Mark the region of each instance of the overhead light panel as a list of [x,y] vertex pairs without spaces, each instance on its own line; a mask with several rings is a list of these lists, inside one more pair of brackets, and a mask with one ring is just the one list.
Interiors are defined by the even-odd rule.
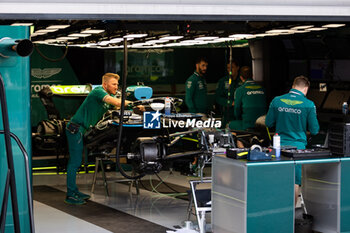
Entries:
[[301,30],[311,28],[315,26],[313,25],[300,25],[302,26],[297,26],[290,28],[293,30]]
[[207,44],[207,43],[206,41],[190,40],[184,40],[186,41],[182,41],[181,40],[180,45],[186,45],[184,46],[191,45],[196,45]]
[[321,27],[330,28],[336,28],[345,26],[347,24],[326,24],[328,25],[324,25]]
[[216,43],[220,43],[223,41],[213,40],[211,41],[204,41],[208,44]]
[[166,36],[159,39],[162,40],[176,40],[181,39],[184,37],[182,36]]
[[102,41],[97,44],[103,46],[110,44],[109,43],[111,42],[109,41]]
[[258,33],[260,34],[255,34],[256,37],[263,37],[267,36],[267,33]]
[[177,46],[181,46],[181,44],[179,43],[169,43],[163,46],[168,47],[172,47]]
[[59,29],[42,29],[34,32],[35,34],[42,33],[44,34],[54,32],[58,30]]
[[10,25],[12,26],[30,26],[34,24],[32,23],[26,23],[22,22],[24,23],[14,23]]
[[118,43],[124,40],[123,38],[114,38],[109,41],[112,43]]
[[48,44],[49,42],[48,43],[45,39],[45,41],[35,41],[32,43],[41,44]]
[[304,30],[311,31],[320,31],[328,29],[324,27],[315,27],[313,28],[309,28]]
[[287,29],[271,29],[273,30],[269,30],[264,33],[268,33],[277,34],[283,33],[287,33],[291,30]]
[[45,35],[47,33],[34,33],[29,36],[34,37],[40,35]]
[[79,38],[77,37],[71,37],[65,36],[67,37],[61,37],[55,38],[58,40],[75,40]]
[[230,35],[229,37],[234,38],[238,38],[242,39],[247,38],[251,38],[255,36],[251,34],[232,34],[234,35]]
[[196,45],[208,44],[208,41],[202,40],[200,41],[196,41],[198,42],[194,44]]
[[88,43],[83,45],[85,46],[83,47],[93,47],[98,45],[95,43]]
[[53,43],[57,41],[56,39],[48,39],[44,41],[48,43]]
[[272,36],[276,36],[280,34],[274,33],[261,33],[259,34],[255,34],[255,37],[259,37]]
[[196,38],[194,39],[196,40],[204,41],[209,40],[214,40],[219,38],[220,37],[210,36],[205,36]]
[[92,35],[92,34],[78,33],[72,33],[74,34],[70,34],[67,36],[74,37],[87,37]]
[[70,27],[70,25],[52,25],[50,26],[49,26],[45,29],[64,29]]
[[129,34],[127,35],[126,35],[122,38],[130,38],[134,39],[135,38],[140,38],[145,37],[149,34]]
[[228,41],[233,41],[237,40],[237,38],[229,37],[223,37],[215,39],[215,41],[221,42]]
[[145,42],[146,44],[150,44],[165,43],[169,41],[170,40],[150,40]]
[[187,43],[194,44],[199,43],[199,41],[193,40],[186,40],[179,42],[182,44],[189,44]]
[[106,30],[100,29],[86,29],[80,32],[85,34],[87,33],[92,34],[98,34],[103,32]]
[[156,44],[151,47],[152,48],[162,48],[165,46],[162,44]]

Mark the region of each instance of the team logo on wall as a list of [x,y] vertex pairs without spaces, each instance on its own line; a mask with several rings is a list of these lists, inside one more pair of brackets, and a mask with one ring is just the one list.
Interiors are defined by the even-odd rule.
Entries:
[[158,110],[157,112],[144,112],[143,119],[144,119],[143,124],[143,128],[146,129],[160,129],[161,127],[161,119],[160,121],[161,112],[160,114]]
[[37,68],[32,68],[31,71],[31,75],[36,78],[41,79],[46,79],[52,77],[52,76],[57,74],[61,72],[62,70],[62,68],[43,68],[45,69]]

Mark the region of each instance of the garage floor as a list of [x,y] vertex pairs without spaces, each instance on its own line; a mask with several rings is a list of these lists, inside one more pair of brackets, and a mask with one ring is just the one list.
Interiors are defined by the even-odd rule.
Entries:
[[[36,233],[57,232],[75,233],[84,232],[155,232],[166,232],[166,230],[174,230],[182,226],[187,217],[188,198],[186,192],[189,188],[188,180],[197,178],[184,176],[176,172],[163,171],[159,175],[167,185],[160,184],[159,179],[154,175],[144,177],[140,186],[140,194],[136,196],[136,188],[133,186],[129,192],[129,182],[114,182],[122,177],[120,174],[115,172],[107,172],[109,196],[106,196],[105,191],[100,174],[99,174],[94,194],[91,193],[91,187],[93,174],[78,174],[77,181],[81,192],[91,194],[91,199],[90,199],[86,205],[78,206],[74,206],[64,203],[66,188],[65,183],[66,175],[37,175],[33,176],[34,193],[34,210]],[[196,220],[192,215],[191,219],[195,224]],[[168,193],[162,194],[158,192]]]

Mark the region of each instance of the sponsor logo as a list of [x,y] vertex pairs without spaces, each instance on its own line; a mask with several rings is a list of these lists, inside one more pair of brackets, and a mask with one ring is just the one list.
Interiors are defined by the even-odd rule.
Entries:
[[87,94],[91,91],[91,87],[88,85],[55,85],[57,86],[52,86],[50,87],[53,93],[56,94]]
[[292,108],[282,107],[278,107],[278,111],[281,112],[292,113],[296,114],[300,114],[302,113],[301,109]]
[[192,84],[192,81],[188,81],[187,84],[187,88],[191,88]]
[[203,89],[204,87],[203,83],[200,81],[199,80],[198,85],[199,89]]
[[264,93],[264,91],[249,91],[248,90],[247,95],[263,95]]
[[144,112],[143,118],[144,116],[143,128],[146,129],[159,129],[161,128],[161,124],[160,117],[161,115],[158,110],[157,112]]
[[280,99],[281,101],[288,105],[296,105],[301,104],[304,102],[302,101],[295,100],[285,99]]
[[[188,119],[184,119],[187,115],[185,114],[176,114],[168,116],[165,120],[163,117],[162,122],[160,116],[163,115],[158,112],[144,112],[144,117],[143,128],[146,129],[160,129],[161,127],[166,128],[219,128],[222,126],[222,122],[219,120],[214,119],[216,118],[210,118],[206,120],[197,119],[189,117],[192,115],[188,115]],[[176,119],[181,117],[181,120]]]
[[80,94],[86,94],[90,93],[91,89],[90,85],[59,85],[39,84],[31,85],[31,89],[32,97],[35,98],[39,97],[38,94],[44,87],[50,87],[50,88],[53,93],[54,94],[63,95],[67,94],[68,95],[73,94],[71,95]]
[[62,68],[43,68],[45,69],[37,68],[32,68],[31,71],[31,75],[36,78],[41,79],[46,79],[52,77],[52,76],[57,74],[61,72],[62,70]]

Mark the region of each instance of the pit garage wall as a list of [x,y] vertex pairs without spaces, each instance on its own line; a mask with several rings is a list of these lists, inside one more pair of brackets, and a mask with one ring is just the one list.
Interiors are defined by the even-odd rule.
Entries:
[[106,19],[137,19],[137,15],[143,17],[138,19],[162,19],[166,18],[177,19],[201,19],[205,20],[222,19],[228,19],[232,20],[245,17],[248,19],[271,19],[271,17],[283,17],[287,16],[295,19],[295,17],[349,17],[350,7],[350,2],[342,0],[311,0],[307,1],[301,0],[272,0],[268,1],[262,0],[247,0],[242,2],[241,0],[180,0],[121,0],[117,1],[109,0],[56,0],[52,1],[46,0],[5,0],[0,2],[0,15],[11,17],[20,14],[24,17],[31,18],[31,14],[36,14],[36,18],[51,18],[46,16],[48,15],[56,19],[63,16],[70,15],[74,18],[91,18],[93,16]]
[[[37,45],[30,57],[31,65],[31,123],[34,128],[42,120],[48,119],[47,113],[37,93],[45,86],[60,85],[75,85],[80,84],[73,70],[69,61],[65,58],[64,53],[65,48],[63,47],[41,45]],[[83,98],[62,97],[54,98],[54,102],[60,113],[62,119],[66,118],[67,119],[71,117],[82,102]],[[86,67],[83,63],[84,69]]]
[[[188,77],[193,74],[196,59],[201,56],[205,57],[210,61],[206,78],[208,84],[209,98],[209,104],[211,107],[214,103],[214,97],[217,81],[226,74],[226,63],[228,60],[228,48],[185,48],[150,50],[129,50],[128,67],[128,76],[127,85],[135,85],[140,82],[152,87],[154,91],[154,97],[161,96],[175,96],[183,99],[185,94],[185,82]],[[85,84],[89,83],[97,85],[101,84],[101,77],[106,72],[115,72],[122,76],[123,50],[107,50],[84,48],[69,48],[67,55],[65,58],[55,62],[47,60],[35,50],[31,56],[31,117],[32,127],[36,127],[39,122],[48,118],[46,111],[38,96],[38,92],[46,85],[64,85]],[[85,97],[62,97],[54,96],[53,100],[59,112],[62,119],[68,119],[74,114]],[[41,45],[38,47],[39,51],[47,57],[53,59],[61,58],[64,52],[64,47]],[[233,59],[238,60],[241,65],[251,65],[251,59],[249,48],[235,48],[233,51]],[[186,107],[184,103],[182,111],[186,111]]]
[[[30,74],[29,57],[24,58],[17,56],[12,56],[8,58],[4,58],[0,57],[0,72],[2,75],[5,83],[5,87],[11,132],[17,135],[27,151],[29,158],[29,164],[31,161],[31,146],[30,109]],[[29,232],[29,226],[26,185],[24,159],[18,146],[14,140],[12,140],[13,160],[14,160],[16,184],[20,223],[21,232]],[[4,193],[5,181],[8,167],[5,149],[4,135],[0,135],[0,203],[2,203]],[[0,39],[4,37],[9,37],[15,39],[29,39],[29,29],[26,27],[20,27],[0,26]],[[6,233],[14,232],[11,203],[11,196],[9,196],[5,232]],[[0,117],[0,130],[4,129],[1,115]]]

